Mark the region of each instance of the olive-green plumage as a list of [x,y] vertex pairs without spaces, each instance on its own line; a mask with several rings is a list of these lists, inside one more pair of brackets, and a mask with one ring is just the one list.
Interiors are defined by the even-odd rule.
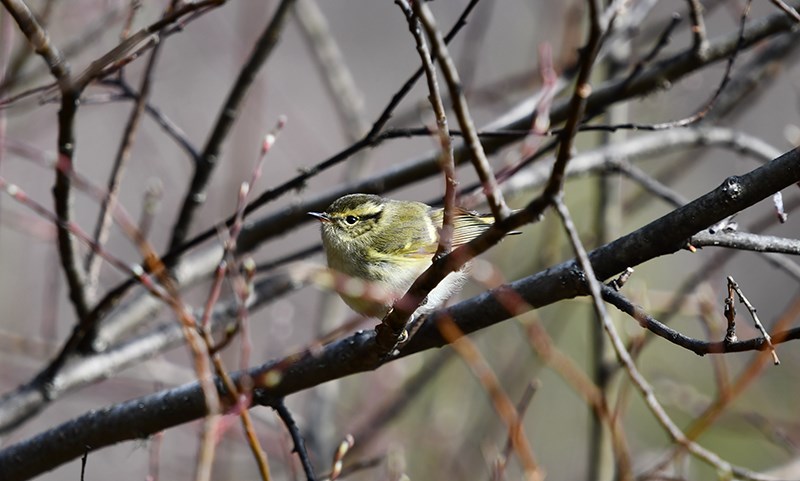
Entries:
[[[322,238],[329,267],[339,272],[377,285],[388,291],[389,295],[385,302],[377,304],[358,297],[342,294],[342,298],[352,308],[362,314],[381,317],[386,314],[393,301],[403,295],[413,282],[430,264],[438,246],[439,234],[442,225],[443,209],[437,209],[420,202],[391,200],[368,194],[350,194],[342,197],[333,202],[324,213],[310,213],[321,221]],[[454,214],[452,242],[454,248],[470,241],[489,228],[493,222],[492,216],[481,216],[458,208]],[[424,307],[426,312],[435,308],[461,287],[466,276],[463,271],[452,273],[431,292]]]

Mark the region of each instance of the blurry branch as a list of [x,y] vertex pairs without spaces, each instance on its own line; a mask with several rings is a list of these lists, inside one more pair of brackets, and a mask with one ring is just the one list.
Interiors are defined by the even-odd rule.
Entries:
[[[800,30],[796,30],[787,35],[779,36],[762,47],[756,56],[750,59],[738,69],[736,77],[732,78],[725,89],[718,98],[716,106],[705,118],[709,122],[717,119],[726,118],[728,123],[733,121],[732,115],[742,112],[754,101],[753,99],[764,92],[770,91],[770,86],[780,75],[785,65],[793,64],[800,48]],[[745,97],[752,99],[746,102],[742,101]]]
[[[116,405],[106,410],[92,411],[53,429],[0,451],[0,476],[10,481],[29,478],[83,454],[86,445],[96,449],[126,440],[139,438],[206,415],[204,397],[198,384],[194,383]],[[623,237],[592,251],[588,255],[598,279],[603,279],[659,256],[670,254],[682,248],[693,234],[768,197],[800,180],[800,150],[795,149],[749,173],[728,179],[717,189]],[[525,309],[536,308],[587,293],[584,275],[574,259],[432,314],[414,337],[399,353],[404,356],[446,344],[436,327],[439,316],[450,316],[465,334],[496,324],[522,312],[509,312],[502,300],[507,293],[522,297],[527,305]],[[333,342],[321,348],[274,361],[233,376],[237,381],[244,374],[255,380],[254,402],[267,405],[282,397],[334,379],[376,368],[386,361],[379,357],[374,332],[360,331],[350,336]],[[728,352],[760,349],[760,340],[733,342],[726,347]],[[800,328],[774,335],[776,344],[800,338]],[[504,222],[503,228],[515,228],[513,215]]]
[[[194,146],[185,133],[169,118],[158,108],[149,102],[145,101],[145,110],[150,117],[162,128],[164,132],[178,144],[194,162],[198,162],[201,154]],[[141,92],[138,92],[122,78],[112,78],[102,79],[102,84],[114,87],[118,92],[118,96],[124,99],[130,99],[137,102],[141,96]]]
[[[754,158],[761,161],[779,156],[779,151],[762,140],[743,132],[721,127],[698,127],[696,128],[679,128],[639,136],[576,155],[567,167],[566,176],[571,177],[606,170],[617,170],[619,165],[652,159],[656,157],[695,147],[715,146],[729,149]],[[553,161],[541,161],[529,169],[521,171],[504,184],[507,195],[517,195],[540,186],[547,180]]]
[[419,394],[436,379],[440,372],[454,356],[454,352],[448,349],[435,353],[433,358],[427,359],[423,368],[403,382],[392,397],[386,402],[375,407],[373,411],[353,430],[353,436],[357,443],[351,451],[352,455],[358,454],[364,449],[370,447],[375,437],[382,433],[389,423],[399,418],[419,398]]
[[[160,50],[161,45],[159,42],[152,50],[141,81],[140,94],[134,105],[129,117],[112,167],[112,171],[106,187],[106,193],[101,204],[99,216],[95,228],[93,239],[98,245],[104,245],[109,235],[113,218],[112,213],[116,204],[122,178],[125,168],[131,156],[133,145],[149,93],[152,77]],[[87,298],[94,299],[102,264],[100,259],[94,251],[90,250],[86,257],[85,268],[87,275]]]
[[613,451],[618,468],[621,472],[631,471],[631,455],[627,440],[619,418],[612,412],[605,394],[577,365],[573,359],[561,351],[541,324],[538,318],[524,321],[522,325],[527,335],[529,343],[541,359],[547,366],[564,379],[594,412],[598,419],[606,423],[611,434]]
[[522,423],[522,417],[502,387],[498,378],[473,341],[469,338],[458,328],[453,319],[446,316],[439,316],[437,323],[437,327],[441,334],[466,364],[480,383],[493,405],[498,415],[508,428],[508,439],[522,466],[525,481],[542,481],[544,476],[534,457],[533,449],[525,433]]
[[744,232],[730,231],[724,231],[713,233],[702,231],[692,237],[689,242],[692,246],[699,247],[712,246],[759,252],[774,252],[795,255],[800,255],[800,240],[764,235],[753,234]]
[[[137,364],[167,350],[176,348],[184,343],[182,328],[178,323],[171,322],[129,341],[121,342],[102,352],[82,357],[75,361],[67,364],[51,379],[48,386],[43,386],[36,380],[22,385],[0,397],[0,432],[7,432],[36,414],[50,403],[79,388],[106,378],[114,373]],[[273,301],[286,293],[297,289],[303,281],[290,274],[282,273],[266,279],[256,282],[246,307],[252,310]],[[233,326],[240,307],[237,300],[225,304],[216,306],[211,318],[211,329],[215,332],[223,331]],[[125,314],[135,316],[141,313],[135,309],[130,313]],[[161,301],[153,300],[156,304]],[[214,261],[219,262],[219,257]]]
[[[320,77],[329,92],[329,97],[334,104],[337,112],[342,122],[342,128],[349,143],[356,141],[364,135],[369,127],[365,120],[364,103],[363,96],[357,86],[352,74],[348,68],[343,55],[330,31],[326,20],[316,0],[298,0],[293,10],[296,17],[320,71]],[[359,171],[361,168],[351,168],[350,170]],[[356,178],[349,174],[348,177]]]
[[778,8],[785,12],[789,16],[795,20],[795,21],[800,22],[800,15],[796,9],[788,5],[781,0],[771,0],[772,3]]
[[[510,432],[506,444],[492,468],[493,468],[491,480],[501,480],[505,478],[505,473],[509,458],[513,448],[513,439]],[[529,406],[540,383],[537,381],[531,381],[526,387],[525,391],[516,406],[517,418],[522,419]]]
[[59,258],[67,280],[69,295],[79,324],[84,322],[90,310],[85,284],[85,273],[78,260],[78,247],[75,238],[70,232],[68,226],[72,217],[71,210],[72,199],[69,175],[73,168],[73,157],[75,146],[74,131],[74,119],[78,106],[77,101],[82,87],[75,82],[70,71],[70,67],[60,50],[51,41],[49,35],[39,23],[25,3],[20,0],[3,0],[3,4],[13,17],[35,51],[45,61],[57,83],[61,94],[61,106],[58,116],[58,149],[59,155],[56,168],[56,179],[53,191],[57,220],[57,231]]
[[209,136],[203,152],[195,165],[195,170],[190,185],[184,198],[180,212],[173,228],[170,249],[174,249],[182,244],[187,236],[197,208],[204,203],[206,195],[205,190],[220,156],[222,146],[239,114],[239,110],[260,69],[265,63],[280,39],[285,21],[295,0],[282,0],[263,32],[256,42],[248,59],[240,71],[237,79],[220,111],[214,127]]
[[693,37],[693,48],[697,54],[700,56],[704,55],[708,47],[707,33],[703,17],[704,8],[699,0],[687,0],[691,21],[691,30]]

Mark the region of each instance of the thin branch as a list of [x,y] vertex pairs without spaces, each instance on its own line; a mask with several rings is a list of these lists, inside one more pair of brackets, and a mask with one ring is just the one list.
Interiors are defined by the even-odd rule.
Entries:
[[[112,213],[116,204],[123,173],[132,153],[132,148],[149,93],[152,77],[160,50],[160,42],[153,49],[142,77],[139,96],[130,115],[123,134],[106,188],[107,192],[103,200],[93,236],[94,242],[100,245],[105,244],[109,234],[112,221]],[[87,273],[87,297],[93,298],[97,287],[101,265],[99,257],[91,250],[86,258],[85,269]]]
[[[635,319],[641,327],[674,344],[702,356],[708,354],[720,354],[758,350],[769,350],[770,346],[763,337],[746,340],[738,340],[732,343],[727,340],[715,341],[707,341],[689,337],[671,328],[653,317],[642,308],[633,304],[620,293],[609,287],[602,287],[602,293],[603,299]],[[800,335],[800,328],[777,333],[773,336],[785,341],[795,339]]]
[[776,7],[780,9],[796,21],[800,23],[800,14],[796,9],[791,7],[781,0],[770,0]]
[[406,1],[402,0],[395,1],[400,7],[406,18],[425,72],[429,93],[428,98],[435,116],[441,153],[439,157],[439,163],[444,178],[443,215],[443,221],[439,234],[438,246],[434,256],[438,258],[451,252],[454,223],[454,211],[457,185],[452,142],[445,110],[440,92],[436,73],[428,46],[422,35],[419,18],[414,14]]
[[[165,133],[177,143],[187,154],[194,162],[198,162],[201,154],[188,138],[186,134],[169,118],[159,109],[151,103],[146,101],[145,104],[145,109],[148,115],[163,129]],[[118,89],[122,97],[138,102],[141,93],[136,92],[123,78],[109,78],[102,81],[103,85],[110,85]]]
[[507,216],[510,212],[499,189],[482,144],[476,133],[476,129],[469,110],[458,73],[454,63],[450,56],[444,39],[427,4],[415,1],[412,6],[415,14],[425,30],[431,45],[432,54],[438,61],[449,90],[453,107],[460,127],[465,134],[464,138],[471,162],[483,186],[483,190],[488,204],[494,217],[499,220]]
[[692,246],[699,247],[723,247],[742,250],[758,252],[770,252],[794,255],[800,255],[800,240],[795,239],[733,231],[723,231],[712,234],[707,231],[702,231],[691,237],[689,242]]
[[295,0],[282,0],[268,24],[256,42],[248,59],[240,71],[237,79],[227,97],[195,169],[190,185],[182,203],[177,219],[173,227],[169,250],[174,250],[184,242],[187,236],[196,211],[204,202],[206,188],[219,158],[222,146],[239,114],[239,110],[258,72],[270,56],[281,36],[284,23]]
[[693,47],[695,54],[702,58],[707,53],[709,46],[706,29],[703,17],[703,6],[699,0],[687,0],[691,19],[691,28],[693,39]]
[[[654,124],[636,124],[632,123],[616,125],[609,127],[613,130],[622,129],[645,130],[666,130],[678,127],[685,127],[697,123],[706,117],[712,110],[730,82],[733,66],[745,42],[746,21],[750,11],[752,0],[748,0],[741,16],[738,40],[735,48],[729,56],[724,74],[717,88],[705,105],[689,117],[677,120]],[[694,42],[692,54],[703,60],[708,56],[712,54],[712,49],[705,38],[705,30],[700,12],[699,0],[688,0],[693,7],[692,12],[693,22]]]
[[309,459],[303,438],[298,427],[293,418],[290,411],[286,407],[283,399],[279,399],[271,405],[284,423],[292,438],[294,445],[293,451],[298,455],[305,473],[307,481],[315,481],[316,479],[313,468]]
[[61,51],[52,43],[48,33],[42,26],[23,0],[2,0],[3,4],[15,20],[37,54],[43,58],[62,91],[72,90],[72,80],[70,72],[70,67]]
[[757,315],[755,308],[745,296],[741,289],[731,276],[727,277],[729,288],[735,291],[742,305],[743,303],[752,317],[757,329],[761,334],[767,347],[771,354],[774,365],[779,365],[780,361],[775,350],[771,337],[764,327]]
[[36,52],[43,58],[57,82],[61,93],[61,107],[58,114],[58,147],[59,155],[56,170],[56,177],[53,193],[56,215],[59,221],[57,225],[59,256],[67,281],[69,293],[78,322],[84,322],[90,311],[85,284],[85,273],[78,260],[78,250],[76,241],[67,227],[71,221],[72,215],[71,210],[72,198],[69,174],[73,169],[73,158],[75,147],[74,130],[74,120],[77,110],[77,100],[81,91],[76,86],[70,72],[70,67],[60,50],[51,42],[48,34],[22,0],[3,0],[3,3],[15,20]]
[[[320,72],[321,79],[328,90],[330,99],[334,104],[342,124],[342,128],[349,142],[355,142],[365,134],[370,126],[365,122],[364,101],[363,96],[358,88],[352,74],[347,65],[344,57],[331,32],[324,14],[316,0],[299,0],[294,8],[294,13],[311,50],[316,64]],[[352,178],[358,177],[354,175],[347,175]]]
[[612,289],[601,284],[595,275],[589,255],[585,251],[566,207],[561,199],[557,197],[555,205],[556,210],[559,214],[575,251],[578,262],[584,274],[583,280],[588,284],[595,312],[609,337],[617,357],[625,369],[630,379],[639,391],[651,413],[674,441],[705,462],[709,464],[721,472],[728,473],[752,480],[773,478],[735,466],[694,442],[675,425],[655,396],[653,388],[637,368],[619,335],[605,308],[601,292],[607,290],[619,294]]

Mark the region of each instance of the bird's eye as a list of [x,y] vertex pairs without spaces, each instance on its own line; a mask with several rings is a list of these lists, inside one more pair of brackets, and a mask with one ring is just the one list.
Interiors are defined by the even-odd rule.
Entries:
[[350,225],[354,225],[358,220],[357,216],[349,215],[345,217],[345,222]]

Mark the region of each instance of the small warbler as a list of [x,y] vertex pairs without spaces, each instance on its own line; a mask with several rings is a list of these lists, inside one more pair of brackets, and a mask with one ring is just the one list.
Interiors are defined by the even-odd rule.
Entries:
[[[363,286],[353,292],[340,292],[342,299],[354,310],[363,315],[382,318],[387,314],[395,301],[404,295],[416,278],[430,266],[438,246],[439,234],[443,221],[443,209],[431,207],[421,202],[392,200],[369,194],[350,194],[337,199],[323,212],[308,212],[321,222],[321,235],[329,267],[335,271],[360,280],[385,294],[377,300],[357,293],[365,291]],[[468,242],[487,230],[494,221],[494,217],[479,215],[457,207],[454,213],[452,248]],[[448,275],[428,296],[426,302],[415,311],[414,316],[425,314],[435,309],[461,288],[466,279],[466,272],[464,268]]]

